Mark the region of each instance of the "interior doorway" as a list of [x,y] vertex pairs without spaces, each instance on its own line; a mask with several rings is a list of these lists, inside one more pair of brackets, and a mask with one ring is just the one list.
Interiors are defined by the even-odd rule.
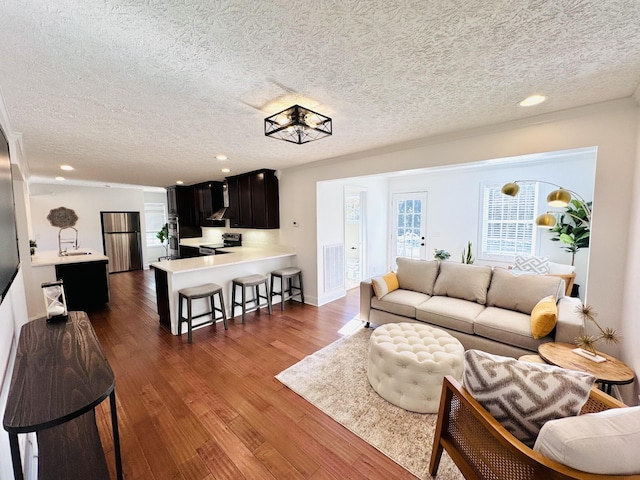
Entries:
[[365,242],[366,230],[366,189],[362,187],[349,186],[345,186],[344,201],[345,266],[345,287],[347,290],[358,286],[360,281],[364,279],[366,261]]
[[392,193],[392,222],[390,254],[390,264],[394,269],[396,257],[405,257],[415,259],[426,259],[426,216],[427,192]]

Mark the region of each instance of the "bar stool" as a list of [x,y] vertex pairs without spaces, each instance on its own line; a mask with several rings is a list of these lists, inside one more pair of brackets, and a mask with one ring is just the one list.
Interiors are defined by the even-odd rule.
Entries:
[[[212,319],[199,325],[205,325],[210,323],[214,323],[222,317],[224,325],[226,331],[228,328],[224,302],[222,291],[222,287],[216,284],[210,283],[202,285],[178,290],[179,295],[178,322],[178,335],[182,334],[182,323],[187,321],[188,327],[188,343],[192,343],[192,321],[197,318],[204,316],[211,315]],[[207,312],[194,316],[192,313],[192,303],[195,299],[210,298],[211,310]],[[187,317],[183,317],[183,300],[187,300]],[[215,295],[218,295],[220,308],[215,306]],[[223,316],[219,317],[215,316],[216,312],[220,312]]]
[[[255,303],[255,307],[248,311],[257,310],[265,305],[260,303],[261,298],[266,300],[269,314],[271,316],[272,309],[267,281],[269,277],[259,274],[254,274],[242,277],[238,277],[232,280],[232,318],[235,318],[235,310],[236,306],[240,306],[242,309],[242,323],[245,324],[245,316],[247,303]],[[246,300],[246,288],[255,288],[253,299]],[[241,302],[236,302],[236,288],[241,287]],[[265,296],[259,294],[259,287],[264,284]]]
[[[284,302],[296,296],[300,296],[301,303],[304,303],[304,299],[302,278],[301,269],[294,267],[279,269],[271,272],[271,300],[273,300],[273,296],[281,295],[281,310],[284,310]],[[274,278],[280,278],[280,291],[274,291]],[[298,286],[292,285],[292,279],[297,277]],[[285,281],[287,286],[285,289]]]

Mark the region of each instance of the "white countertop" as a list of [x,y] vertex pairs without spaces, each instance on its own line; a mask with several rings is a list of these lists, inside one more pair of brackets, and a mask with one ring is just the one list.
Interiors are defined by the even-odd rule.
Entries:
[[180,238],[179,244],[183,246],[198,247],[205,244],[222,244],[222,240],[220,239],[216,241],[212,240],[208,240],[202,237],[196,237],[194,238]]
[[[108,257],[97,251],[86,248],[79,248],[81,249],[71,251],[73,255],[64,256],[59,256],[57,251],[37,251],[31,258],[31,263],[32,267],[37,267],[50,266],[64,264],[82,263],[100,261],[108,261]],[[74,255],[73,252],[81,252],[86,254]]]
[[220,267],[274,258],[292,256],[296,255],[295,249],[290,247],[280,246],[246,247],[231,247],[223,248],[222,250],[230,253],[219,255],[214,255],[204,256],[174,260],[163,260],[149,264],[151,266],[163,270],[169,273],[176,274],[216,267]]

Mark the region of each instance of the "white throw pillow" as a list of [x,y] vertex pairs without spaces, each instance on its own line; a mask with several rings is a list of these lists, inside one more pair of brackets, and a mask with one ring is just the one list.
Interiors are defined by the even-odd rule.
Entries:
[[506,429],[527,446],[532,447],[541,428],[549,420],[577,415],[589,397],[590,390],[596,378],[586,373],[564,369],[550,365],[521,362],[513,358],[494,355],[478,350],[467,350],[465,354],[465,367],[463,375],[464,386],[477,401]]
[[640,444],[640,406],[625,408],[615,408],[601,412],[559,419],[547,422],[542,428],[535,444],[534,449],[543,455],[564,465],[589,473],[612,475],[640,475],[640,456],[637,449]]

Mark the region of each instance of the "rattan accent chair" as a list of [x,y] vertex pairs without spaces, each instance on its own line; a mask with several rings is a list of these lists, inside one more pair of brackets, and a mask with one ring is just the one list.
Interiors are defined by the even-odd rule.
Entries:
[[[622,476],[591,474],[576,470],[549,459],[534,451],[519,441],[498,422],[451,376],[445,376],[444,381],[429,471],[432,476],[436,476],[444,448],[467,480],[479,479],[486,480],[512,480],[537,479],[541,480],[572,479],[590,480],[619,479],[627,479],[640,480],[640,475]],[[594,388],[580,414],[592,413],[614,408],[627,406],[601,391]]]

